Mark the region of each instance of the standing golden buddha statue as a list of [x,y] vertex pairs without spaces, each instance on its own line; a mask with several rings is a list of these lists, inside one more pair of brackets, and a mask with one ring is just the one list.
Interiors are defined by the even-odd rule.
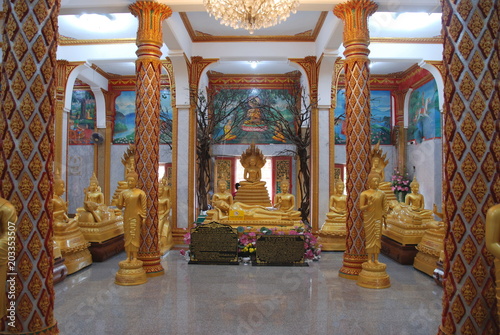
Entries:
[[382,226],[385,224],[385,220],[389,207],[385,193],[379,190],[378,186],[380,182],[380,178],[378,174],[372,171],[368,176],[368,181],[369,189],[361,193],[360,198],[360,208],[363,213],[363,223],[365,234],[365,248],[368,255],[368,260],[362,264],[362,270],[358,276],[357,284],[362,287],[378,289],[386,288],[390,286],[390,279],[386,271],[386,264],[381,263],[378,259],[381,249]]
[[173,242],[172,229],[170,217],[171,209],[170,190],[170,186],[167,178],[164,176],[159,184],[158,193],[158,206],[159,228],[158,230],[159,234],[159,238],[160,250],[161,254],[164,254],[173,247]]
[[329,251],[346,251],[346,215],[347,213],[346,198],[344,191],[345,186],[342,180],[338,179],[335,181],[334,194],[330,195],[329,204],[329,211],[326,215],[327,219],[318,233],[319,234],[318,243],[322,244],[322,250]]
[[54,195],[52,199],[53,212],[54,224],[53,222],[54,239],[65,260],[64,262],[68,270],[69,275],[91,264],[92,258],[88,248],[90,244],[86,240],[79,227],[77,222],[77,218],[70,219],[67,214],[68,204],[61,197],[65,192],[65,183],[60,176],[59,171],[56,171],[54,182]]
[[147,280],[146,273],[142,266],[143,262],[137,259],[137,256],[141,241],[141,228],[143,223],[146,218],[146,203],[147,199],[144,191],[136,187],[138,176],[136,172],[129,172],[127,179],[128,189],[121,192],[117,200],[117,207],[124,210],[124,226],[125,248],[127,259],[118,263],[120,268],[115,277],[115,283],[124,286],[144,284]]

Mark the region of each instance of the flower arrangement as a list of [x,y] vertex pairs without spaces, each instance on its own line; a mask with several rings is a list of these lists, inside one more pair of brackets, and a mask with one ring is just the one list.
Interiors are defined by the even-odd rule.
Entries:
[[394,169],[394,171],[391,180],[392,185],[392,189],[395,193],[399,192],[403,192],[407,193],[410,192],[410,186],[411,180],[408,173],[401,174],[398,169]]

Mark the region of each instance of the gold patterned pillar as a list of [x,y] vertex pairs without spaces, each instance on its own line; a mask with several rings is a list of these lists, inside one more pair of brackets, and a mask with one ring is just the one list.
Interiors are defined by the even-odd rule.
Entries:
[[344,254],[343,265],[339,272],[339,276],[350,279],[356,279],[361,269],[361,265],[367,258],[365,250],[365,238],[361,211],[358,206],[361,192],[366,190],[367,178],[371,167],[370,160],[371,145],[370,130],[370,105],[368,43],[369,45],[368,17],[378,9],[377,4],[369,0],[352,0],[334,7],[334,14],[344,21],[344,42],[345,49],[344,54],[345,58],[344,69],[346,85],[346,111],[347,133],[346,145],[347,191],[347,225],[346,250]]
[[500,70],[499,44],[500,34],[500,10],[498,1],[443,0],[443,18],[442,16],[444,36],[443,62],[445,67],[444,104],[444,138],[443,143],[444,157],[443,202],[448,229],[445,240],[444,286],[442,322],[439,328],[439,334],[498,334],[499,328],[496,312],[495,286],[492,255],[485,249],[485,228],[486,212],[500,198],[500,181],[495,165],[500,159],[500,140],[495,134],[495,125],[500,119],[500,100],[498,83]]
[[14,295],[16,299],[10,300],[9,307],[14,304],[13,310],[8,312],[8,318],[2,320],[0,331],[21,334],[58,334],[57,324],[53,314],[54,307],[52,229],[53,218],[50,204],[53,192],[54,124],[56,85],[57,18],[60,7],[60,1],[15,0],[4,1],[5,21],[2,32],[4,44],[3,48],[1,77],[0,138],[3,145],[0,163],[1,196],[10,201],[15,207],[19,218],[17,222],[15,266],[8,269],[7,279],[12,279],[16,285],[7,287],[7,292]]
[[159,123],[160,101],[160,80],[162,69],[160,48],[162,44],[162,22],[172,14],[170,7],[156,2],[148,1],[140,1],[128,6],[132,14],[138,18],[139,24],[136,43],[138,47],[136,65],[136,118],[135,151],[136,171],[139,175],[138,187],[145,191],[147,198],[147,216],[141,234],[141,244],[138,255],[148,276],[162,275],[165,271],[160,263],[160,256],[158,240],[158,179],[159,157]]
[[393,91],[393,95],[395,100],[396,111],[395,116],[395,125],[393,131],[395,134],[394,138],[397,152],[397,167],[399,171],[404,171],[406,164],[406,149],[407,145],[406,134],[406,130],[404,127],[404,103],[406,95],[409,90],[401,90]]

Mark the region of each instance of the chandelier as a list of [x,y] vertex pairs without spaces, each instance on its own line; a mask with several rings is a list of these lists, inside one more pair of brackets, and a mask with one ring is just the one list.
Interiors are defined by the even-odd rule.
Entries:
[[204,4],[210,16],[214,16],[220,23],[235,29],[242,28],[248,30],[250,34],[259,29],[274,26],[286,20],[290,15],[290,13],[296,13],[300,1],[294,0],[204,0]]

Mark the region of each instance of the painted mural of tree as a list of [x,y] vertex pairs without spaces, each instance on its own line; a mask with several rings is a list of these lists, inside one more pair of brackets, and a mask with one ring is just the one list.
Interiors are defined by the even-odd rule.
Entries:
[[195,109],[197,126],[196,133],[197,137],[196,150],[197,167],[196,178],[197,200],[198,206],[201,211],[208,210],[208,196],[210,189],[212,174],[212,168],[211,164],[212,154],[212,145],[223,143],[230,134],[237,135],[240,131],[240,126],[247,116],[243,111],[248,102],[248,97],[243,97],[237,88],[231,87],[231,89],[220,88],[216,90],[210,90],[206,93],[202,92],[191,92],[191,98],[195,105]]
[[302,214],[302,220],[309,223],[311,178],[310,173],[310,155],[311,133],[310,123],[312,110],[317,107],[317,103],[311,100],[304,87],[297,83],[283,90],[274,91],[272,96],[266,96],[266,90],[261,91],[260,101],[261,119],[264,124],[272,126],[274,129],[275,136],[283,138],[288,143],[294,145],[294,149],[286,149],[279,154],[292,155],[298,160],[298,185],[301,197],[300,198],[299,208]]

